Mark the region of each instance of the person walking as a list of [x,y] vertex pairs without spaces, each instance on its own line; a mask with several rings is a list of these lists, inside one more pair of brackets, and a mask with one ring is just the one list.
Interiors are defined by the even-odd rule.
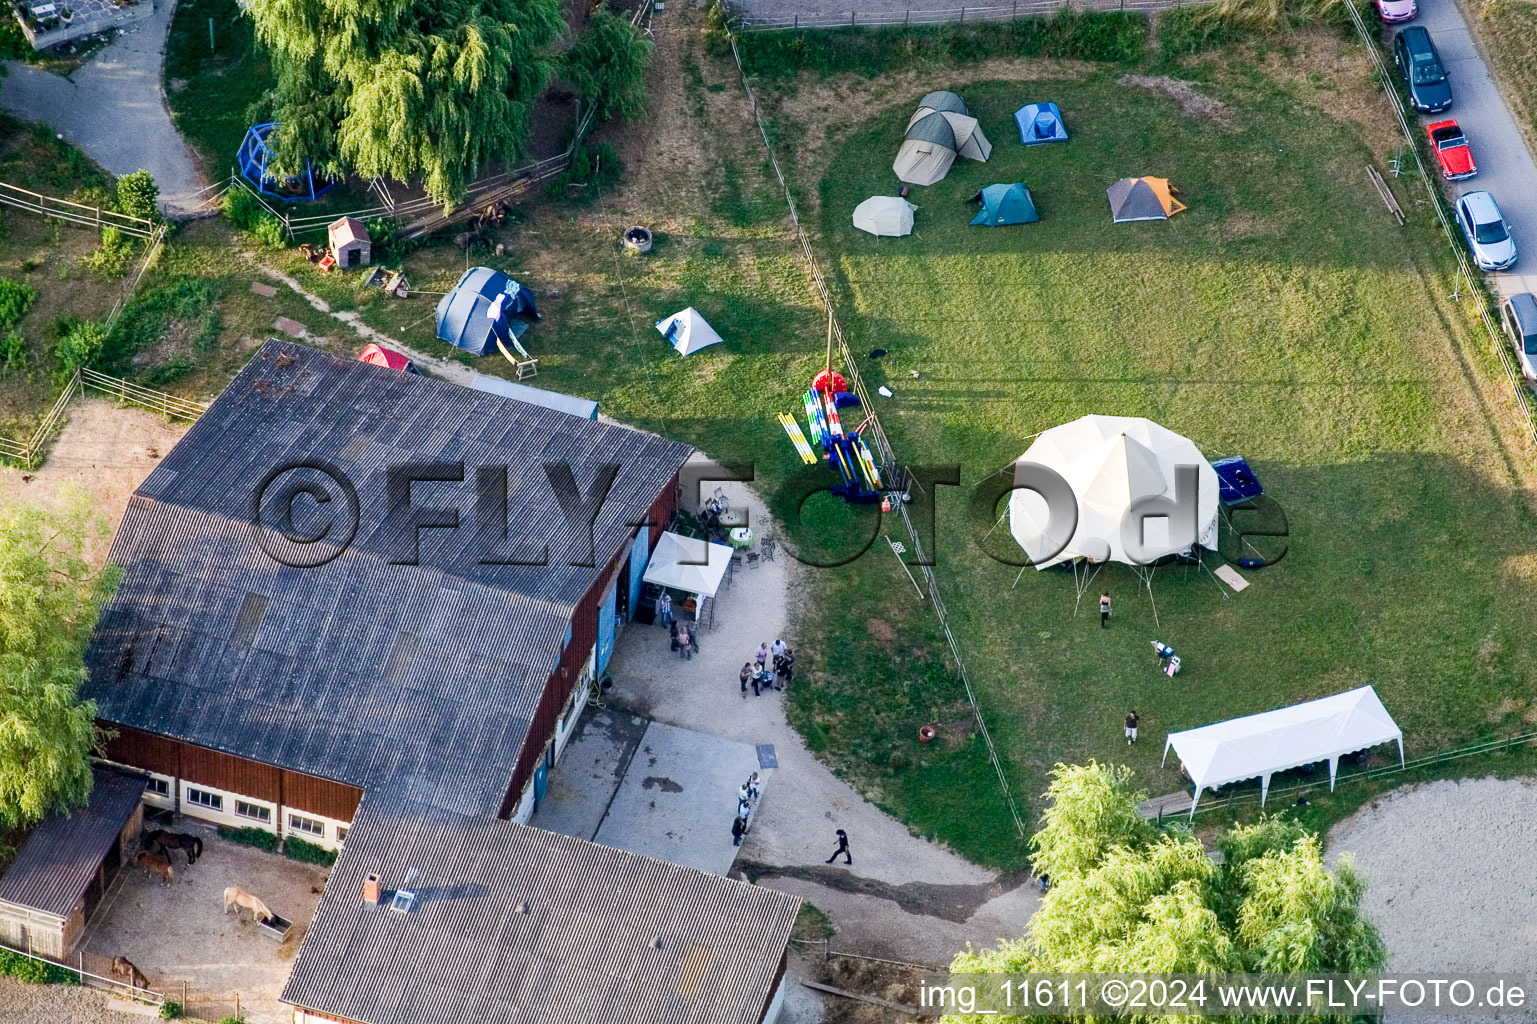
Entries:
[[660,620],[663,627],[669,627],[673,624],[672,601],[670,594],[664,593],[661,599],[660,606]]
[[1107,628],[1111,615],[1111,598],[1107,591],[1100,594],[1099,605],[1101,620],[1101,628]]
[[762,666],[755,666],[752,676],[753,695],[756,697],[761,696],[762,684],[762,675],[760,670]]
[[832,864],[840,854],[845,856],[847,865],[852,866],[852,858],[850,853],[847,833],[841,828],[836,830],[836,834],[838,846],[834,853],[825,863]]
[[751,791],[748,782],[739,787],[739,807],[744,804],[750,804]]
[[788,650],[788,644],[781,638],[775,641],[771,648],[771,652],[777,665],[778,659],[782,658]]
[[744,819],[739,816],[734,818],[731,831],[732,833],[734,846],[740,846],[746,831],[746,824]]
[[786,648],[783,654],[775,658],[775,665],[776,687],[782,691],[786,684],[791,681],[793,675],[794,653]]
[[1128,745],[1135,743],[1138,738],[1139,715],[1135,709],[1131,709],[1124,719],[1124,732]]
[[671,621],[668,625],[671,642],[671,650],[675,652],[679,650],[679,624]]
[[693,655],[693,649],[692,632],[685,627],[679,629],[679,643],[680,657],[686,660],[691,660]]
[[768,644],[765,642],[760,644],[755,656],[756,665],[760,671],[764,668],[768,660]]
[[743,664],[743,666],[740,672],[741,694],[742,698],[746,699],[748,685],[754,674],[751,661]]
[[749,799],[755,803],[758,799],[760,791],[759,786],[759,772],[753,772],[750,776],[746,784],[746,788],[748,792]]

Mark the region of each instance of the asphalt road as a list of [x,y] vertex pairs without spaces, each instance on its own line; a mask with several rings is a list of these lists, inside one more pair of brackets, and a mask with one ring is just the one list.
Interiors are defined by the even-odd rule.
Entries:
[[162,50],[176,3],[161,0],[152,17],[121,34],[68,79],[17,61],[6,61],[6,76],[0,79],[0,108],[26,119],[44,122],[115,176],[143,169],[151,171],[160,187],[162,206],[171,211],[192,201],[192,195],[205,184],[192,156],[171,119],[164,100],[161,84]]
[[1520,258],[1510,271],[1487,275],[1500,296],[1526,291],[1537,293],[1537,167],[1514,118],[1497,87],[1455,0],[1421,0],[1419,17],[1412,22],[1428,29],[1446,66],[1453,89],[1453,105],[1447,113],[1419,117],[1420,126],[1449,117],[1456,119],[1468,138],[1479,171],[1476,177],[1453,184],[1457,195],[1484,189],[1493,194],[1512,230]]

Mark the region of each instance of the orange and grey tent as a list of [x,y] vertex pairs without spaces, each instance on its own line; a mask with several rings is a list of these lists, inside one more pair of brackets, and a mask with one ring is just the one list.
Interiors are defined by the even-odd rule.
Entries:
[[1107,189],[1113,221],[1117,223],[1137,221],[1163,220],[1186,209],[1185,205],[1172,196],[1177,190],[1171,187],[1167,179],[1152,177],[1124,178]]

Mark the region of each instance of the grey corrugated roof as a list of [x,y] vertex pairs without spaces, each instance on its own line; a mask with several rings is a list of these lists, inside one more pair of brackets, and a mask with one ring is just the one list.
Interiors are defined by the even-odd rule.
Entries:
[[[372,1024],[757,1024],[769,998],[800,900],[795,897],[661,861],[494,818],[463,819],[434,808],[397,803],[381,792],[367,794],[282,995],[285,1003]],[[416,868],[414,909],[403,913],[387,907],[409,868]],[[361,886],[368,873],[379,873],[386,894],[378,907],[363,903]]]
[[[467,812],[498,810],[533,710],[561,652],[574,608],[599,570],[567,564],[586,541],[565,522],[543,464],[567,463],[584,489],[601,463],[622,467],[593,530],[599,561],[618,549],[691,451],[686,446],[622,426],[588,421],[445,382],[396,372],[284,342],[267,343],[160,464],[131,499],[109,557],[126,575],[103,615],[86,657],[90,676],[84,690],[105,720],[362,788],[387,782],[427,802]],[[354,483],[361,513],[355,537],[345,551],[318,569],[279,565],[260,545],[250,512],[253,493],[272,470],[292,462],[329,463]],[[466,482],[414,485],[414,506],[459,505],[462,527],[420,531],[420,565],[399,565],[401,528],[388,524],[387,466],[463,460]],[[517,539],[550,548],[549,566],[480,565],[484,546],[475,521],[476,468],[507,463],[509,530]],[[230,640],[250,593],[265,597],[265,611],[247,644]]]
[[88,803],[65,814],[52,814],[33,830],[0,882],[0,902],[21,906],[60,918],[67,917],[84,893],[120,831],[128,823],[145,790],[147,777],[98,766],[93,768],[94,784]]
[[905,140],[918,140],[944,146],[952,150],[957,150],[957,143],[953,128],[940,112],[931,112],[913,123],[904,136]]

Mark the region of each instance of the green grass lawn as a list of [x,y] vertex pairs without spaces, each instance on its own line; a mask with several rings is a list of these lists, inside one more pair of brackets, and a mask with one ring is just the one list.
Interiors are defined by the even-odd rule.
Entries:
[[[918,221],[912,238],[877,240],[852,230],[847,215],[861,198],[895,191],[890,161],[913,99],[902,100],[846,139],[821,183],[822,236],[853,349],[889,348],[888,359],[862,365],[872,386],[886,380],[897,394],[880,411],[902,459],[915,463],[961,463],[967,487],[1021,455],[1035,432],[1088,413],[1147,416],[1193,438],[1209,457],[1243,453],[1289,516],[1289,552],[1237,596],[1203,575],[1167,568],[1155,578],[1158,620],[1129,568],[1107,567],[1077,615],[1071,576],[998,565],[975,546],[962,491],[940,496],[938,572],[986,714],[1017,792],[1034,798],[1053,762],[1111,759],[1136,766],[1154,793],[1178,788],[1177,775],[1157,767],[1164,734],[1372,683],[1404,730],[1411,755],[1517,727],[1535,709],[1531,684],[1537,658],[1526,638],[1534,610],[1530,452],[1485,340],[1453,302],[1445,244],[1424,210],[1399,229],[1370,191],[1362,167],[1373,158],[1354,125],[1314,112],[1298,114],[1297,98],[1251,71],[1198,86],[1228,105],[1220,120],[1183,114],[1170,99],[1122,87],[1109,72],[1070,81],[968,84],[963,93],[997,148],[987,165],[959,161],[944,182],[914,191]],[[1190,208],[1166,223],[1112,225],[1104,189],[1119,176],[1169,176]],[[976,841],[943,805],[956,797],[943,778],[928,777],[902,809],[976,857],[1010,864],[1019,851]],[[1020,180],[1030,185],[1043,221],[1012,229],[969,227],[968,196],[985,183]],[[1053,98],[1064,111],[1072,142],[1024,149],[1010,113],[1033,98]],[[812,706],[835,747],[857,748],[870,731],[860,719]],[[1173,643],[1186,669],[1175,682],[1158,675],[1149,641]],[[878,705],[902,678],[844,680]],[[1091,607],[1100,588],[1116,597],[1115,626],[1103,632]],[[1129,707],[1142,712],[1143,743],[1128,751],[1119,730]]]

